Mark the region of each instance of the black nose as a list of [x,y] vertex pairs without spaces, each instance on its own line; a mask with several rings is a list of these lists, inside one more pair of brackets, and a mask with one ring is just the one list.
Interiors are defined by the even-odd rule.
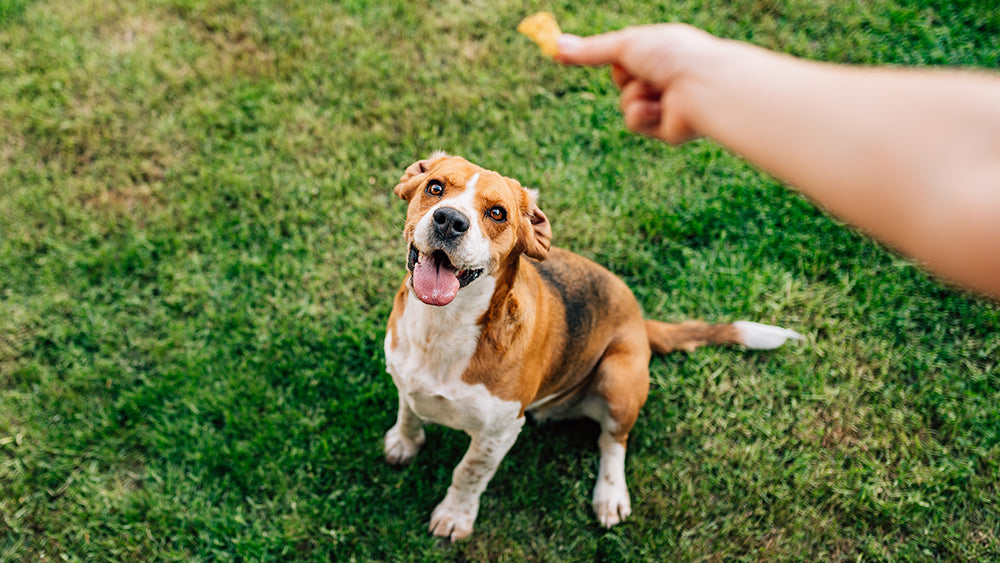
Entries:
[[446,207],[441,207],[434,211],[432,218],[437,232],[443,239],[447,240],[455,238],[462,235],[468,230],[470,225],[469,220],[466,216],[454,208]]

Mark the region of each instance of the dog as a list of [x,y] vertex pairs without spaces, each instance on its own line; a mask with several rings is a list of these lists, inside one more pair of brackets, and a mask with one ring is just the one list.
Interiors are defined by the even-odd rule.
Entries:
[[650,354],[692,349],[704,344],[736,344],[766,350],[802,336],[787,329],[743,321],[715,325],[697,321],[670,324],[644,319],[637,300],[621,279],[589,259],[550,245],[551,225],[537,204],[537,192],[521,186],[520,182],[440,151],[407,167],[393,192],[408,202],[404,231],[407,274],[394,300],[384,341],[386,367],[398,391],[398,417],[383,439],[386,460],[395,466],[410,463],[425,440],[423,424],[431,422],[464,431],[472,438],[468,450],[455,469],[446,495],[431,513],[430,533],[456,542],[472,533],[483,491],[524,425],[526,412],[538,420],[586,416],[599,422],[599,471],[592,504],[599,523],[610,528],[631,514],[631,503],[625,479],[626,442],[648,393]]

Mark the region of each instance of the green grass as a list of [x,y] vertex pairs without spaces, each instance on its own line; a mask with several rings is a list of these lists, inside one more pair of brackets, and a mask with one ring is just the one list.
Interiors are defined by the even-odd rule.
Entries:
[[[597,3],[150,0],[134,2],[0,2],[0,561],[534,560],[539,561],[982,561],[1000,558],[1000,307],[946,287],[908,262],[830,219],[771,179],[706,140],[675,149],[625,132],[607,71],[558,67],[512,30],[523,15],[544,7],[554,11],[568,31],[585,34],[636,23],[675,20],[800,56],[839,62],[996,68],[1000,59],[1000,16],[992,2],[751,0]],[[428,537],[426,523],[468,441],[462,433],[433,426],[414,465],[399,471],[381,462],[381,436],[394,420],[395,391],[382,362],[383,326],[405,265],[400,236],[404,206],[390,191],[404,166],[438,148],[460,154],[539,189],[558,244],[594,258],[626,278],[651,318],[759,319],[806,333],[808,342],[767,353],[712,348],[653,360],[651,395],[633,435],[627,467],[635,513],[624,525],[603,531],[589,508],[597,458],[595,425],[571,422],[527,427],[485,494],[475,534],[454,546]]]

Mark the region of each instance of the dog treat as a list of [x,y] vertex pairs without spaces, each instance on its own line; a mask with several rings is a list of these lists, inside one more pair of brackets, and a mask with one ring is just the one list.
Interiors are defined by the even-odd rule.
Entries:
[[542,52],[551,58],[555,58],[558,53],[558,48],[557,41],[561,33],[559,26],[554,17],[550,12],[539,12],[527,17],[521,21],[517,27],[517,31],[526,36],[538,44]]

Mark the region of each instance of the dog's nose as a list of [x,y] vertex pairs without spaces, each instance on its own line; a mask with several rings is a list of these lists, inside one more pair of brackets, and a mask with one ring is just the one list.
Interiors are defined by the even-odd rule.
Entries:
[[442,207],[434,211],[432,218],[438,233],[443,239],[451,239],[462,235],[468,230],[470,225],[469,220],[466,216],[454,208],[446,207]]

